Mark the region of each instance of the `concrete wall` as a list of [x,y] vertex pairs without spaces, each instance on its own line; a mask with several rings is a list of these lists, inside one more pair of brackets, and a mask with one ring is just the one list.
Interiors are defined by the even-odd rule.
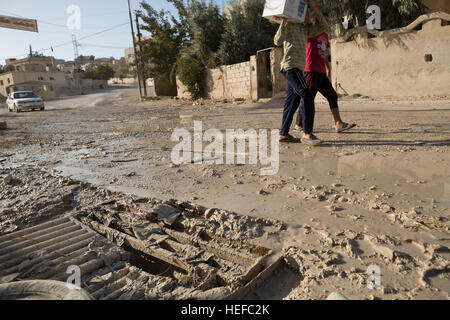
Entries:
[[35,83],[26,83],[15,85],[15,90],[13,91],[31,91],[33,92],[44,99],[50,99],[55,98],[57,93],[56,94],[55,88],[47,83],[46,84],[37,82],[33,82]]
[[147,92],[147,96],[151,97],[152,96],[172,96],[172,97],[177,95],[177,89],[176,85],[167,80],[159,80],[151,78],[150,78],[146,80]]
[[136,78],[125,78],[121,79],[117,77],[115,78],[111,78],[113,79],[108,80],[108,84],[137,84],[138,82]]
[[272,95],[274,96],[279,93],[285,91],[286,91],[286,85],[287,87],[286,79],[282,76],[281,71],[281,62],[283,58],[283,48],[273,48],[270,55],[271,59],[271,63],[272,85]]
[[[256,57],[253,55],[249,61],[231,65],[222,66],[218,68],[207,70],[205,73],[205,93],[206,97],[214,99],[238,99],[257,100],[258,96],[257,87],[256,62]],[[181,81],[177,77],[177,85],[178,97],[183,98],[190,98],[191,96]]]
[[192,97],[190,93],[188,92],[187,88],[181,81],[177,76],[176,78],[177,90],[177,94],[178,98],[183,99],[189,99]]
[[224,77],[226,76],[224,73],[224,68],[220,67],[215,69],[206,69],[206,91],[208,95],[208,98],[217,99],[222,99],[225,95],[225,84]]
[[429,8],[428,11],[430,13],[438,11],[447,12],[445,13],[450,13],[450,1],[448,0],[422,0],[422,3]]
[[[450,94],[450,25],[440,19],[436,19],[437,16],[450,20],[450,15],[440,14],[424,15],[407,27],[400,29],[381,32],[371,31],[376,37],[369,37],[368,33],[360,30],[352,31],[354,34],[346,34],[344,38],[333,39],[331,45],[332,67],[332,81],[338,93],[345,93],[352,94],[357,93],[374,97],[381,96],[409,96],[446,95]],[[426,55],[432,55],[432,61],[428,62],[425,59]],[[422,30],[413,30],[423,24]]]
[[46,84],[49,84],[54,87],[64,87],[66,83],[66,75],[61,72],[9,72],[0,75],[0,93],[4,96],[8,96],[7,87],[13,85],[28,82],[36,82],[41,81]]
[[[13,91],[32,91],[46,99],[53,98],[58,95],[71,93],[74,90],[79,90],[79,83],[62,72],[9,72],[0,75],[0,95],[6,96]],[[99,89],[107,87],[107,82],[103,80],[82,79],[81,84],[82,88],[87,90],[92,89]]]

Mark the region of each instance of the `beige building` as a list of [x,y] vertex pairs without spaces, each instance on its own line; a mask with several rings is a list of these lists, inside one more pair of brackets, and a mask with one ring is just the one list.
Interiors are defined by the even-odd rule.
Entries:
[[80,82],[73,79],[72,75],[59,71],[56,65],[54,57],[30,57],[20,60],[10,59],[6,60],[6,66],[13,67],[14,71],[7,72],[0,75],[0,95],[4,97],[15,91],[32,91],[45,99],[53,98],[62,93],[67,93],[74,89],[79,89],[80,85],[84,88],[88,89],[103,88],[107,86],[106,81],[98,80],[84,79]]
[[44,98],[50,98],[55,97],[56,93],[55,90],[59,87],[64,87],[66,84],[66,75],[58,70],[55,63],[55,59],[50,57],[30,57],[20,60],[10,59],[6,60],[6,66],[10,66],[14,68],[15,71],[11,71],[0,75],[0,94],[6,97],[10,93],[16,91],[32,91]]
[[356,28],[331,41],[332,73],[332,82],[338,93],[347,94],[360,94],[372,97],[394,96],[401,97],[417,97],[429,95],[448,95],[450,91],[449,87],[450,79],[450,14],[435,12],[420,17],[407,27],[380,32],[363,28]]
[[125,49],[124,56],[126,60],[127,63],[130,64],[134,63],[134,48],[127,48],[129,49]]

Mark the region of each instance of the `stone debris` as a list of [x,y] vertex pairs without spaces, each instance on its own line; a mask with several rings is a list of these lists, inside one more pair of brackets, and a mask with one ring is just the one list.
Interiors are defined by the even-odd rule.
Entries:
[[[245,285],[266,268],[262,259],[271,254],[271,249],[252,244],[249,240],[257,238],[266,238],[284,229],[284,225],[280,221],[243,216],[230,212],[213,208],[209,209],[187,202],[173,200],[163,201],[115,193],[66,178],[62,179],[44,171],[33,169],[20,169],[11,174],[19,183],[14,192],[26,195],[22,201],[10,202],[4,196],[0,196],[2,203],[8,203],[0,216],[0,282],[13,281],[18,278],[27,279],[41,278],[57,280],[66,277],[64,267],[70,264],[89,265],[89,271],[83,272],[82,287],[96,299],[223,299],[230,296],[240,298]],[[55,193],[52,198],[38,197],[45,205],[29,196],[30,188],[39,187]],[[43,176],[45,183],[38,186],[33,176]],[[9,208],[23,208],[19,213],[7,214]]]
[[336,291],[334,292],[333,292],[328,296],[326,300],[350,300],[344,296],[344,295],[337,291]]

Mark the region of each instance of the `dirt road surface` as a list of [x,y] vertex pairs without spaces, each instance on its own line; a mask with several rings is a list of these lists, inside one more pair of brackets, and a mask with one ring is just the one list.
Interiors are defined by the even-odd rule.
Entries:
[[[195,120],[202,121],[203,129],[276,129],[280,126],[283,97],[257,103],[213,101],[207,100],[195,103],[167,98],[142,102],[138,101],[136,90],[123,88],[100,93],[48,102],[46,112],[8,113],[4,107],[0,111],[0,121],[6,121],[9,129],[0,133],[0,205],[9,212],[7,220],[0,213],[0,233],[24,228],[22,214],[32,215],[33,211],[17,210],[27,200],[25,195],[14,199],[14,188],[8,176],[26,167],[51,171],[61,176],[88,182],[107,190],[164,200],[173,199],[192,202],[210,208],[220,208],[246,216],[275,219],[285,223],[287,228],[272,235],[255,238],[255,242],[284,255],[290,271],[276,274],[252,294],[251,298],[276,299],[325,299],[330,292],[338,291],[351,299],[450,299],[449,261],[450,167],[450,97],[425,97],[419,100],[395,99],[391,97],[374,100],[366,96],[339,101],[343,121],[358,123],[357,127],[343,134],[336,134],[332,127],[332,116],[325,101],[317,99],[315,133],[327,143],[316,149],[299,144],[280,145],[280,169],[274,176],[260,176],[261,164],[232,165],[196,163],[178,165],[172,164],[170,151],[177,143],[170,140],[174,129],[183,128],[193,132]],[[369,289],[367,283],[373,266],[379,267],[381,276],[380,289]],[[55,191],[48,185],[49,190],[39,190],[41,195]],[[42,207],[52,198],[41,197]],[[32,180],[46,179],[36,175]],[[30,225],[39,222],[31,218]],[[13,211],[18,216],[10,218]]]

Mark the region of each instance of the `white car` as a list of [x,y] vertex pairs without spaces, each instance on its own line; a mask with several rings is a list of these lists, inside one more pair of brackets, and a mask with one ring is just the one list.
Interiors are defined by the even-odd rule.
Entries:
[[8,111],[13,112],[19,112],[23,110],[37,110],[35,109],[45,110],[44,100],[40,97],[34,93],[30,91],[23,91],[19,92],[14,92],[9,95],[6,101],[7,103]]

